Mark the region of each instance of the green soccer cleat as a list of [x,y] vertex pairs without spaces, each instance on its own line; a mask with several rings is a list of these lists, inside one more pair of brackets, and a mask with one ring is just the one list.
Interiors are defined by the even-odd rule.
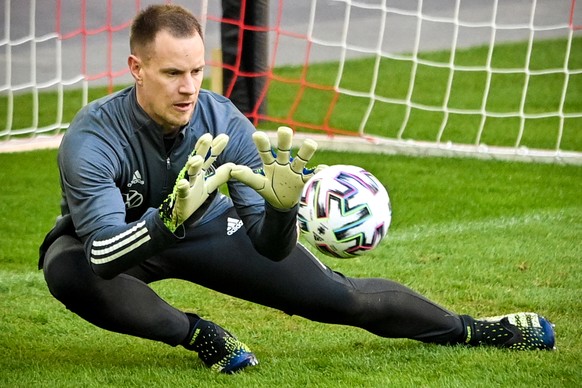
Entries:
[[249,366],[254,366],[259,363],[256,357],[245,344],[213,322],[200,319],[194,328],[193,345],[192,349],[198,352],[198,356],[206,366],[217,372],[231,374],[239,371]]
[[555,336],[554,325],[545,318],[535,313],[527,312],[521,312],[500,316],[483,318],[474,320],[466,316],[462,317],[467,329],[467,338],[465,342],[471,345],[487,345],[517,350],[555,350]]

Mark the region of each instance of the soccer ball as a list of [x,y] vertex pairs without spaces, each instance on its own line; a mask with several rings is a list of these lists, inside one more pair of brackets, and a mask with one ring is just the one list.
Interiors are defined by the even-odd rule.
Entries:
[[309,243],[326,255],[338,258],[349,258],[361,255],[374,249],[386,235],[391,222],[391,206],[389,196],[385,188],[376,177],[361,167],[349,165],[334,165],[324,169],[315,175],[305,184],[299,204],[298,222],[301,233]]

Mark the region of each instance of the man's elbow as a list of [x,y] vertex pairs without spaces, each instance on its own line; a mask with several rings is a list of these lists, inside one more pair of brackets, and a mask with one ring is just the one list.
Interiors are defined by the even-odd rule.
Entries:
[[258,252],[270,260],[276,262],[282,261],[283,260],[290,255],[293,248],[293,246],[285,247],[284,248],[278,247],[268,246],[270,247],[264,247],[260,249],[257,249]]

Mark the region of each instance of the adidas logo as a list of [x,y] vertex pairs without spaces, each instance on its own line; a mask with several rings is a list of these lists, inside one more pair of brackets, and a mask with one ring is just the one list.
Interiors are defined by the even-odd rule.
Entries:
[[132,186],[137,184],[144,185],[145,182],[143,180],[140,172],[138,171],[140,170],[136,170],[133,174],[132,179],[130,183],[128,183],[127,187],[132,187]]
[[233,234],[240,229],[243,225],[243,221],[235,218],[228,217],[227,220],[227,235],[229,235],[229,236]]

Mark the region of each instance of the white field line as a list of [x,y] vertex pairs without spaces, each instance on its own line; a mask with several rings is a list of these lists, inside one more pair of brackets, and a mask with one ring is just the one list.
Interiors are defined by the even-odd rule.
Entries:
[[10,294],[10,287],[17,286],[22,287],[27,284],[34,284],[42,282],[44,283],[42,271],[38,270],[25,272],[11,271],[0,270],[0,288],[8,288]]
[[387,240],[406,242],[413,242],[424,239],[443,237],[453,235],[466,234],[476,234],[484,231],[514,229],[536,224],[543,224],[561,222],[561,223],[578,224],[578,227],[582,227],[580,208],[563,208],[556,212],[538,212],[517,216],[493,218],[477,221],[457,221],[445,223],[429,224],[418,225],[410,227],[405,227],[397,229],[392,233],[389,229]]
[[[493,218],[480,221],[456,222],[429,224],[401,228],[393,232],[389,231],[387,237],[387,241],[414,242],[427,238],[437,238],[442,236],[476,234],[484,231],[513,229],[538,224],[565,223],[582,229],[582,209],[575,207],[570,208],[563,208],[556,212],[545,211],[532,213],[519,216]],[[43,282],[42,271],[30,271],[24,272],[0,270],[0,288],[11,288],[11,286]]]

